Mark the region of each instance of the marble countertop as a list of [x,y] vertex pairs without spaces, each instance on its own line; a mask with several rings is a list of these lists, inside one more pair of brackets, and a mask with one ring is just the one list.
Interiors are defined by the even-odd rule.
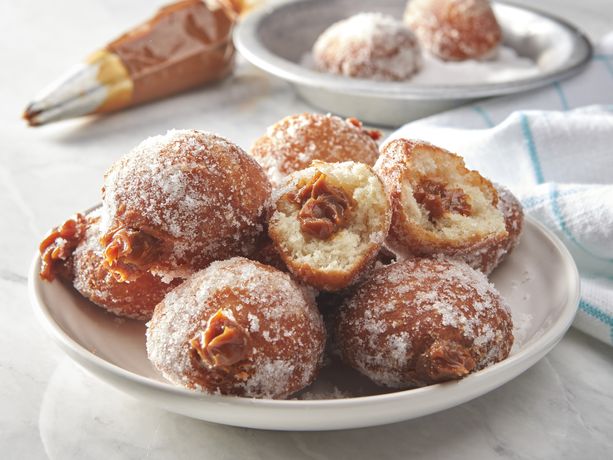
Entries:
[[[143,138],[174,128],[199,128],[220,133],[246,147],[271,124],[286,115],[310,109],[288,86],[243,63],[233,78],[217,86],[107,117],[75,120],[37,129],[28,129],[18,116],[32,95],[88,53],[150,12],[152,3],[161,4],[165,1],[67,0],[48,2],[28,0],[17,2],[0,2],[0,48],[3,61],[0,77],[0,135],[3,143],[0,154],[0,382],[0,459],[168,458],[333,459],[459,458],[492,459],[566,458],[609,459],[613,450],[613,350],[572,329],[548,356],[515,380],[481,398],[437,414],[389,426],[340,432],[286,433],[235,428],[201,422],[150,407],[119,392],[82,371],[57,348],[36,321],[28,300],[26,275],[34,250],[45,231],[72,213],[98,203],[102,174],[110,164]],[[613,3],[609,0],[550,0],[538,2],[520,1],[548,9],[577,23],[596,41],[613,23]]]

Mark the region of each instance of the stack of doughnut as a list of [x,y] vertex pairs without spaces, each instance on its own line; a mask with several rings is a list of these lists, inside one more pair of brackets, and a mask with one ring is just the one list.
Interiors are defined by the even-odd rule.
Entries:
[[147,322],[146,342],[148,358],[169,382],[206,393],[261,398],[287,398],[312,384],[324,362],[339,366],[338,360],[323,358],[332,350],[339,353],[345,363],[386,388],[412,388],[461,378],[507,357],[513,342],[512,321],[507,305],[486,277],[518,243],[523,221],[522,207],[509,191],[466,168],[460,156],[421,141],[397,139],[378,149],[378,133],[365,129],[358,120],[303,113],[283,119],[255,141],[249,154],[225,138],[197,130],[176,130],[146,140],[112,165],[104,177],[101,207],[73,217],[51,231],[40,245],[42,279],[62,281],[111,314]]
[[402,21],[391,16],[378,13],[360,13],[333,24],[320,35],[313,46],[312,55],[315,66],[318,70],[347,77],[385,81],[405,81],[421,70],[422,50],[443,61],[483,60],[494,57],[502,39],[502,33],[489,0],[409,0]]

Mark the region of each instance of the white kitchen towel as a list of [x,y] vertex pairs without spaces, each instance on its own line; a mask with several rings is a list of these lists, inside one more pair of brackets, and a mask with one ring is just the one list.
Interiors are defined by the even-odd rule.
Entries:
[[401,137],[422,139],[463,155],[469,168],[478,169],[483,175],[510,188],[522,201],[526,212],[540,220],[559,236],[573,255],[580,271],[582,296],[574,326],[613,346],[613,32],[603,40],[586,71],[571,79],[555,83],[545,88],[520,95],[491,99],[407,124],[392,134],[387,140]]

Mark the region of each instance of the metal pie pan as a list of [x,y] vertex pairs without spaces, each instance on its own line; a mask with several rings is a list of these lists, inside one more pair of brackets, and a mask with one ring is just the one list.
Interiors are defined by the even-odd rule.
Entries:
[[350,78],[319,72],[301,64],[304,55],[308,53],[318,36],[332,23],[363,11],[380,11],[401,19],[406,0],[381,0],[375,3],[367,0],[294,0],[264,7],[248,15],[235,29],[234,40],[237,48],[248,61],[267,72],[291,83],[303,98],[320,109],[346,116],[355,116],[369,123],[388,126],[398,126],[405,122],[461,105],[480,98],[517,93],[548,85],[574,75],[584,69],[591,59],[592,47],[587,37],[573,25],[548,13],[504,2],[493,3],[494,10],[503,31],[503,43],[516,51],[518,55],[532,59],[541,71],[539,75],[497,83],[449,85],[419,85],[408,82],[390,82]]

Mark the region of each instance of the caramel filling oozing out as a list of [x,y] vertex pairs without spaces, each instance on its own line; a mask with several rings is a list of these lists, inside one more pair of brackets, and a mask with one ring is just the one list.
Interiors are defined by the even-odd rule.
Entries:
[[312,178],[300,185],[292,200],[301,206],[298,216],[302,232],[320,239],[327,239],[336,233],[345,223],[351,207],[351,198],[340,188],[330,184],[326,175],[318,171]]
[[471,215],[472,209],[470,202],[470,197],[464,193],[462,189],[458,188],[447,188],[443,183],[429,179],[423,177],[413,189],[413,196],[418,203],[425,207],[429,214],[429,220],[432,221],[439,219],[445,214],[451,212],[467,216]]
[[135,275],[139,275],[145,270],[151,267],[161,256],[161,246],[158,239],[142,231],[125,227],[121,227],[111,230],[101,237],[100,241],[104,249],[104,258],[105,262],[118,280],[123,281],[131,280]]
[[375,141],[378,141],[382,136],[382,135],[381,131],[375,129],[371,130],[370,130],[363,128],[362,122],[356,118],[352,117],[346,119],[346,122],[360,129]]
[[440,342],[436,341],[430,348],[430,359],[432,364],[428,372],[430,379],[437,381],[441,381],[460,378],[468,374],[475,369],[476,365],[475,361],[466,350],[458,345],[444,341]]
[[49,281],[54,280],[55,276],[54,270],[56,261],[66,261],[71,255],[83,237],[87,226],[85,217],[81,214],[77,214],[74,219],[69,219],[60,226],[54,228],[46,238],[40,243],[39,248],[41,256],[41,262],[40,275],[42,279]]
[[195,336],[190,342],[190,346],[194,349],[204,363],[211,367],[228,367],[243,360],[247,357],[248,349],[248,335],[246,331],[231,318],[229,317],[220,309],[208,320],[206,329],[203,331],[198,331]]

